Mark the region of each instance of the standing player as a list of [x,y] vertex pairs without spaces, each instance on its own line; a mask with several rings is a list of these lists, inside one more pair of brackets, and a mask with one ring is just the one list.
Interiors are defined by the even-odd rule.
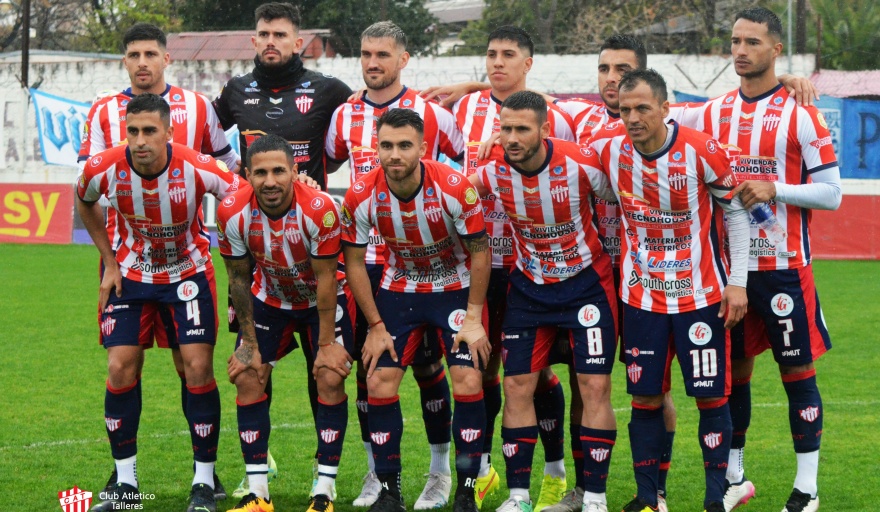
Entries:
[[469,178],[483,195],[494,191],[511,221],[516,251],[515,268],[510,272],[506,311],[503,326],[503,353],[505,398],[502,435],[510,495],[497,512],[532,512],[529,485],[533,452],[539,430],[533,398],[541,369],[549,365],[549,355],[560,329],[567,331],[584,408],[579,436],[584,452],[594,455],[585,461],[583,510],[607,511],[605,492],[611,453],[616,439],[616,423],[610,400],[612,370],[617,338],[617,313],[609,257],[602,249],[594,223],[591,196],[595,193],[612,198],[607,178],[600,172],[585,165],[586,159],[576,143],[547,138],[550,128],[546,102],[539,94],[521,90],[506,99],[500,111],[501,146],[495,147],[487,163]]
[[[386,111],[397,108],[412,109],[424,120],[426,156],[435,161],[441,153],[452,159],[460,159],[463,151],[462,138],[452,114],[437,104],[426,102],[414,91],[401,84],[400,73],[410,59],[406,49],[407,37],[399,27],[388,21],[374,23],[363,31],[361,39],[361,67],[367,88],[363,96],[339,106],[334,113],[326,140],[326,153],[331,161],[341,162],[347,159],[351,162],[351,184],[378,167],[376,120]],[[431,464],[426,485],[413,507],[417,510],[439,508],[447,503],[451,488],[451,475],[449,460],[451,409],[449,387],[439,351],[429,360],[421,351],[413,363],[413,374],[420,388],[422,411],[428,440],[431,446]],[[366,372],[363,364],[359,362],[357,375],[358,385],[358,418],[369,467],[361,493],[354,501],[354,506],[370,506],[378,497],[380,486],[375,471],[366,413],[367,399]],[[378,289],[383,269],[385,247],[380,235],[373,229],[367,249],[366,263],[374,293]],[[359,312],[356,324],[356,346],[362,346],[367,334],[366,319]]]
[[[300,54],[304,40],[299,35],[301,20],[298,8],[289,3],[269,2],[255,8],[256,35],[251,38],[256,53],[253,72],[232,78],[224,86],[214,105],[223,127],[227,129],[235,125],[239,127],[242,158],[246,158],[247,147],[261,136],[269,133],[281,136],[289,142],[295,154],[295,162],[300,173],[312,177],[325,190],[328,168],[324,156],[324,139],[333,111],[351,95],[351,89],[338,79],[304,68]],[[308,389],[313,415],[317,420],[317,392],[314,379],[308,378]],[[229,307],[229,330],[234,333],[239,331],[234,309]],[[241,497],[248,494],[245,477],[232,496]],[[271,404],[271,376],[267,384],[268,400]],[[311,351],[304,351],[307,360],[311,363]],[[274,459],[269,455],[270,466],[274,466]],[[337,168],[331,165],[329,173]]]
[[[160,28],[150,24],[138,23],[129,28],[123,36],[122,45],[124,50],[123,63],[130,77],[130,88],[97,100],[91,107],[84,129],[84,134],[78,160],[81,170],[90,157],[105,150],[125,143],[127,137],[124,110],[133,97],[143,93],[159,94],[168,102],[172,109],[171,122],[174,128],[173,141],[223,161],[229,168],[235,170],[239,156],[231,148],[220,125],[213,107],[204,95],[166,84],[164,73],[171,57],[166,50],[166,36]],[[186,378],[178,347],[167,342],[166,326],[158,311],[152,319],[147,319],[141,331],[142,343],[145,347],[151,347],[154,335],[161,346],[170,346],[181,384],[181,398],[183,410],[186,416]],[[113,245],[118,244],[115,213],[111,208],[108,215],[107,231]],[[225,499],[226,493],[215,474],[214,478],[215,494],[218,500]],[[115,471],[108,481],[107,490],[116,483]],[[138,370],[140,375],[143,364],[141,360]],[[140,380],[138,380],[138,393],[140,393]]]
[[[475,512],[474,484],[478,472],[485,422],[485,412],[480,371],[489,357],[490,347],[481,320],[491,263],[478,194],[459,173],[437,162],[420,159],[425,155],[424,122],[414,110],[399,108],[386,111],[377,123],[380,167],[358,180],[347,193],[342,211],[343,237],[347,275],[353,292],[370,328],[362,352],[362,361],[368,368],[368,415],[376,472],[384,489],[370,511],[385,512],[406,510],[400,490],[402,417],[397,392],[406,366],[410,365],[421,341],[423,328],[435,329],[444,348],[452,379],[455,403],[452,427],[455,436],[457,487],[453,508],[454,512]],[[386,259],[380,288],[374,297],[365,262],[370,233],[374,227],[386,243]]]
[[[319,477],[308,511],[332,512],[335,495],[335,481],[345,435],[348,413],[344,384],[351,367],[352,320],[349,300],[341,279],[337,280],[337,259],[341,251],[339,219],[335,204],[327,194],[310,188],[295,179],[294,152],[283,138],[269,134],[254,142],[248,152],[246,172],[252,188],[245,189],[224,200],[218,210],[217,219],[221,253],[225,259],[234,302],[241,327],[238,346],[229,362],[228,372],[237,389],[239,435],[251,491],[232,511],[269,512],[275,510],[268,493],[268,442],[271,429],[265,383],[276,362],[294,348],[293,331],[299,325],[308,326],[308,335],[300,340],[305,350],[311,350],[315,362],[313,372],[318,384],[319,402],[316,429],[318,439]],[[247,254],[254,256],[257,268],[252,278]]]
[[[105,421],[118,476],[117,482],[92,510],[101,511],[133,508],[140,503],[136,468],[137,438],[141,401],[137,388],[142,350],[139,333],[142,319],[151,318],[156,310],[167,311],[184,364],[187,388],[187,411],[196,468],[187,512],[216,509],[212,483],[220,428],[220,399],[213,373],[213,350],[217,331],[216,297],[213,267],[210,256],[210,240],[205,234],[200,214],[202,197],[209,192],[221,199],[238,190],[239,177],[211,158],[179,144],[169,144],[173,134],[169,104],[158,95],[143,92],[128,102],[126,113],[126,133],[129,145],[112,148],[90,158],[77,181],[77,209],[105,264],[99,295],[102,345],[107,349],[109,373],[105,401]],[[97,202],[101,195],[107,196],[115,213],[117,236],[112,246],[104,226],[102,209]]]
[[[620,122],[609,126],[586,147],[596,165],[606,169],[620,204],[624,229],[622,238],[621,295],[623,303],[623,325],[629,393],[633,396],[632,418],[629,427],[638,494],[623,511],[657,511],[659,462],[664,449],[666,432],[662,409],[672,358],[679,357],[688,395],[695,396],[700,413],[699,434],[706,477],[705,509],[709,512],[723,511],[725,459],[732,429],[726,395],[729,391],[729,340],[727,331],[745,315],[747,215],[732,190],[736,184],[726,152],[706,134],[664,122],[669,110],[664,79],[653,70],[635,70],[624,75],[619,86],[620,115],[627,131],[620,130]],[[722,216],[711,197],[727,212],[731,260],[730,279],[722,262]]]
[[734,383],[730,399],[734,430],[727,476],[729,487],[724,499],[727,511],[747,502],[754,493],[754,485],[744,477],[743,450],[751,413],[750,381],[756,355],[766,349],[769,340],[789,401],[789,420],[798,467],[793,490],[783,510],[789,512],[818,510],[817,476],[824,410],[816,381],[814,361],[831,347],[812,274],[809,224],[812,209],[838,209],[841,199],[839,170],[825,119],[814,106],[800,106],[774,79],[775,60],[782,53],[781,22],[775,14],[763,8],[752,8],[737,13],[730,44],[736,71],[741,78],[741,88],[714,99],[701,108],[689,109],[682,120],[711,134],[735,153],[735,169],[740,185],[738,190],[747,209],[767,202],[787,234],[786,240],[774,244],[765,231],[752,223],[748,293],[751,308],[743,325],[744,335],[734,346],[732,371]]
[[[534,46],[529,34],[517,27],[505,26],[492,31],[488,38],[486,66],[491,88],[466,95],[453,105],[453,112],[466,142],[465,175],[474,175],[480,162],[476,156],[481,144],[499,130],[499,113],[502,102],[512,94],[526,89],[526,77],[531,68]],[[493,355],[483,376],[483,387],[487,408],[487,423],[479,478],[476,485],[477,502],[480,507],[484,498],[499,487],[500,480],[489,460],[495,428],[495,420],[502,406],[499,370],[501,363],[501,327],[505,309],[509,270],[514,264],[514,245],[510,221],[494,191],[490,191],[482,200],[492,254],[492,270],[487,301],[490,340],[493,346]],[[558,379],[548,367],[542,370],[535,401],[541,438],[545,451],[545,474],[536,510],[559,501],[566,489],[564,459],[564,394]],[[570,118],[554,106],[548,106],[548,119],[550,123],[550,136],[574,141]]]

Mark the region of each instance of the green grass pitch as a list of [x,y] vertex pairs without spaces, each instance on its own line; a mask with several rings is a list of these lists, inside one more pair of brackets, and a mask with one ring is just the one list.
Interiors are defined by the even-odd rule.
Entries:
[[[92,246],[0,245],[0,323],[3,340],[0,350],[0,510],[60,511],[57,493],[76,485],[97,494],[113,467],[102,419],[106,358],[96,339],[97,253]],[[880,262],[822,262],[814,264],[817,283],[835,348],[818,362],[818,377],[826,411],[819,483],[823,511],[869,511],[880,487],[880,397],[880,337]],[[145,511],[184,511],[192,475],[189,437],[180,407],[179,382],[167,351],[148,350],[143,378],[144,405],[139,438],[139,473],[142,492],[155,494],[155,500],[145,502]],[[746,474],[757,486],[757,497],[743,511],[780,511],[791,489],[796,467],[788,427],[786,399],[771,355],[760,357],[753,382],[753,417],[746,453]],[[278,511],[305,510],[316,441],[305,389],[307,376],[300,351],[282,361],[275,372],[271,448],[281,475],[270,487]],[[676,374],[673,384],[679,419],[669,486],[669,506],[674,512],[702,510],[703,478],[697,435],[697,412]],[[244,473],[235,423],[234,387],[224,378],[225,362],[233,347],[233,334],[221,332],[215,356],[223,407],[218,473],[231,493]],[[405,423],[403,457],[405,498],[410,507],[420,491],[430,462],[414,381],[406,377],[401,392]],[[627,427],[630,401],[625,393],[625,370],[620,365],[615,369],[613,401],[618,421],[618,442],[614,451],[608,491],[609,510],[619,510],[634,492]],[[350,420],[338,484],[337,510],[352,510],[351,501],[358,494],[366,465],[352,402]],[[535,498],[539,492],[543,453],[538,447],[531,490]],[[504,488],[485,502],[484,510],[493,511],[507,495]],[[492,457],[500,474],[505,470],[498,440]],[[226,280],[222,263],[218,263],[218,290],[225,290]],[[218,506],[222,511],[235,505],[231,498]],[[567,382],[566,369],[555,367],[563,382]],[[354,381],[348,380],[349,396],[354,397]],[[221,319],[225,306],[225,293],[220,296]],[[573,471],[569,461],[569,486],[573,485]]]

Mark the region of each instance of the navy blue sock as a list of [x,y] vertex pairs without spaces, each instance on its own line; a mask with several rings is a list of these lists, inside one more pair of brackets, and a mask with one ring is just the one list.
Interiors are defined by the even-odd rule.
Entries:
[[538,425],[518,428],[507,428],[502,426],[502,452],[506,461],[506,471],[507,487],[529,489],[533,456],[538,437]]
[[272,373],[270,372],[267,378],[266,385],[264,390],[264,394],[266,395],[267,408],[271,408],[272,398],[273,393],[272,390]]
[[473,494],[473,484],[479,473],[483,443],[483,435],[486,422],[486,412],[482,389],[479,393],[472,395],[454,395],[455,407],[452,422],[452,430],[455,434],[454,438],[456,458],[455,463],[458,485],[458,492],[464,492],[467,486]]
[[656,507],[657,502],[659,471],[659,462],[662,455],[666,430],[663,415],[663,406],[654,409],[643,406],[637,406],[633,403],[630,423],[628,425],[635,477],[638,489],[637,496],[649,505]]
[[446,376],[445,369],[442,367],[430,376],[415,377],[419,387],[423,418],[429,444],[444,444],[451,442],[451,434],[450,429],[452,421],[452,414],[449,385]]
[[726,480],[726,475],[732,430],[732,425],[727,398],[722,398],[713,402],[707,403],[697,403],[700,415],[698,431],[701,449],[703,454],[706,488],[704,508],[713,502],[723,502]]
[[247,405],[242,405],[237,400],[237,416],[240,444],[243,457],[246,465],[262,465],[267,464],[268,458],[269,440],[271,429],[268,400],[265,394],[258,401]]
[[220,430],[221,409],[220,396],[216,385],[216,381],[212,380],[209,384],[197,387],[187,387],[188,396],[187,411],[187,420],[189,424],[193,448],[194,460],[198,462],[216,462]]
[[555,374],[551,381],[542,389],[536,390],[534,398],[535,410],[538,422],[541,441],[544,448],[546,462],[558,461],[564,458],[564,427],[565,403],[564,390]]
[[137,455],[137,437],[141,407],[138,391],[138,381],[126,388],[115,389],[111,387],[108,380],[106,387],[105,400],[105,418],[106,428],[113,458],[119,460]]
[[318,436],[317,457],[319,465],[334,466],[339,465],[348,419],[348,400],[347,396],[337,404],[328,404],[319,399],[318,412],[316,426]]
[[367,413],[368,409],[368,394],[366,382],[366,378],[356,377],[357,391],[356,405],[359,425],[360,429],[362,442],[366,443],[370,442],[370,433]]
[[816,383],[815,370],[811,370],[803,373],[783,376],[783,384],[789,400],[789,418],[795,453],[807,453],[819,450],[821,442],[823,423],[823,413],[821,397]]
[[497,375],[494,381],[490,382],[483,382],[483,389],[486,419],[486,425],[485,434],[483,438],[483,453],[491,454],[495,428],[496,420],[502,408],[502,392],[500,379]]
[[672,452],[675,434],[674,430],[671,432],[667,431],[666,436],[663,454],[662,454],[660,462],[658,480],[658,490],[659,494],[665,497],[666,495],[666,485],[668,473],[671,464]]
[[185,418],[187,417],[187,404],[188,396],[187,391],[185,374],[178,373],[180,381],[181,403],[182,410]]
[[383,399],[369,397],[369,410],[368,414],[371,440],[377,476],[398,474],[397,481],[401,470],[401,452],[400,448],[403,429],[403,420],[398,395]]
[[612,451],[616,440],[617,430],[602,430],[589,428],[581,426],[579,436],[582,443],[583,459],[583,489],[588,492],[599,493],[606,492],[607,483]]
[[750,424],[751,416],[751,397],[750,380],[746,379],[743,381],[734,381],[731,387],[731,392],[728,399],[733,428],[731,443],[731,449],[743,449],[746,443],[746,435]]
[[575,486],[582,489],[584,488],[584,457],[583,444],[580,438],[581,426],[578,424],[570,423],[570,443],[574,466],[575,476]]

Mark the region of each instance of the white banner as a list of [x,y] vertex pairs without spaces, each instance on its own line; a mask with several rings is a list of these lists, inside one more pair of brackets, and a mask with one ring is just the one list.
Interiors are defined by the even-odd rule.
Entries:
[[90,107],[88,103],[78,102],[41,92],[35,89],[29,89],[35,108],[40,147],[43,161],[48,164],[70,166],[76,166],[77,158],[81,144],[83,129]]

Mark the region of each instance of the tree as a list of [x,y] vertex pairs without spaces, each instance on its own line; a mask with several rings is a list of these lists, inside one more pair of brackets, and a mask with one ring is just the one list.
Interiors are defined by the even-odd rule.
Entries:
[[498,26],[513,25],[522,28],[531,35],[536,46],[536,53],[553,53],[564,52],[569,41],[564,34],[575,25],[575,19],[582,3],[577,0],[487,0],[481,19],[469,23],[460,35],[467,47],[462,50],[456,50],[456,54],[480,54],[485,52],[488,35]]
[[121,51],[121,41],[122,35],[128,27],[139,22],[153,23],[167,32],[179,31],[180,23],[174,15],[174,3],[162,0],[90,0],[91,12],[86,22],[87,36],[81,38],[77,50],[96,51],[117,53]]
[[[880,69],[880,7],[875,0],[852,0],[845,2],[834,0],[810,0],[815,12],[822,20],[822,33],[821,66],[827,68],[846,70]],[[815,28],[811,27],[813,33],[812,40],[816,41]]]

